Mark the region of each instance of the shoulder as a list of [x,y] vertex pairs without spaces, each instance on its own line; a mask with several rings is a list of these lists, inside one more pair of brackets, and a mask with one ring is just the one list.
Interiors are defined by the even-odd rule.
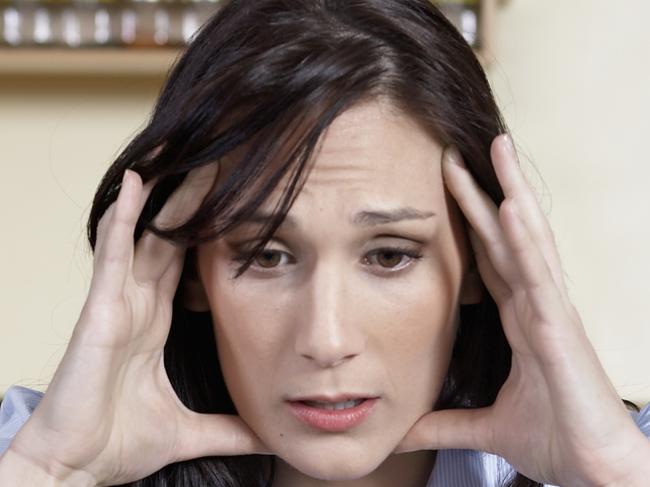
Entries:
[[[426,487],[504,487],[516,474],[514,468],[503,458],[493,454],[471,450],[462,450],[439,450],[435,466],[428,483]],[[555,487],[548,484],[546,487]]]
[[21,386],[12,386],[6,392],[0,406],[0,455],[8,448],[11,441],[21,427],[29,418],[41,399],[44,393]]
[[513,472],[512,468],[500,457],[488,453],[471,450],[455,449],[457,450],[439,450],[437,456],[435,466],[428,483],[426,487],[497,487],[503,484]]
[[632,416],[635,422],[639,428],[645,435],[645,436],[650,437],[650,402],[645,407],[640,410],[640,412],[633,412]]

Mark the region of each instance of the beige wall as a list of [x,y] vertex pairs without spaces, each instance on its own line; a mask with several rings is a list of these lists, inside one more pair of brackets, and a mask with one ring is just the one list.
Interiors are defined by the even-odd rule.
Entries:
[[83,303],[91,274],[91,259],[84,228],[95,189],[105,169],[128,139],[146,119],[159,88],[160,80],[124,79],[111,80],[91,79],[49,79],[0,77],[0,156],[3,180],[0,202],[2,237],[0,241],[0,305],[3,315],[0,325],[0,392],[15,382],[40,389],[49,379],[59,361]]
[[[650,18],[650,3],[643,0],[610,1],[598,0],[510,0],[496,17],[494,58],[488,72],[501,105],[555,229],[571,293],[606,369],[622,395],[642,403],[650,400],[650,384],[645,359],[650,349],[646,276],[650,275],[650,197],[646,187],[650,178],[645,146],[650,123],[646,117],[650,110],[650,58],[647,51],[650,38],[644,19]],[[0,251],[2,321],[0,325],[0,393],[13,383],[43,389],[57,365],[84,300],[90,277],[90,255],[83,231],[93,192],[106,166],[146,118],[158,90],[160,79],[62,79],[12,78],[0,77],[0,143],[4,182],[0,198],[3,234]]]
[[539,172],[543,181],[531,171],[555,231],[572,297],[601,359],[621,394],[642,402],[650,401],[650,315],[648,311],[650,264],[650,207],[648,142],[650,134],[650,31],[646,22],[650,15],[650,2],[643,0],[606,1],[602,0],[511,0],[497,16],[495,53],[496,61],[490,69],[490,78],[514,136],[528,160]]

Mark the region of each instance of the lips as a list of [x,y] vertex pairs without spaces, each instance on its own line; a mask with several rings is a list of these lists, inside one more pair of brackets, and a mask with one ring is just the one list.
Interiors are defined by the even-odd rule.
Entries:
[[287,402],[294,417],[303,423],[315,429],[330,432],[342,432],[360,424],[370,415],[379,398],[355,394],[339,394],[330,396],[319,395],[296,398]]

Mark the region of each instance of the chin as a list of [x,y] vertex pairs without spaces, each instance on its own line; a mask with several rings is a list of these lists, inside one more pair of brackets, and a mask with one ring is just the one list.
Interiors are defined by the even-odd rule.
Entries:
[[369,442],[363,446],[358,444],[354,447],[345,444],[344,440],[330,441],[321,444],[314,444],[307,446],[294,445],[289,451],[277,452],[277,456],[291,467],[309,477],[321,480],[340,481],[354,480],[367,476],[379,467],[391,453],[392,449],[383,450]]

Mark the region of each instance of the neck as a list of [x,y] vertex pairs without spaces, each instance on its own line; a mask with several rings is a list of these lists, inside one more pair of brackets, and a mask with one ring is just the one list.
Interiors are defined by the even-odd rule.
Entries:
[[361,478],[343,481],[335,481],[316,479],[307,476],[276,456],[276,472],[273,487],[393,487],[397,485],[401,487],[425,487],[435,464],[436,451],[417,451],[415,452],[391,455],[375,470],[366,476]]

